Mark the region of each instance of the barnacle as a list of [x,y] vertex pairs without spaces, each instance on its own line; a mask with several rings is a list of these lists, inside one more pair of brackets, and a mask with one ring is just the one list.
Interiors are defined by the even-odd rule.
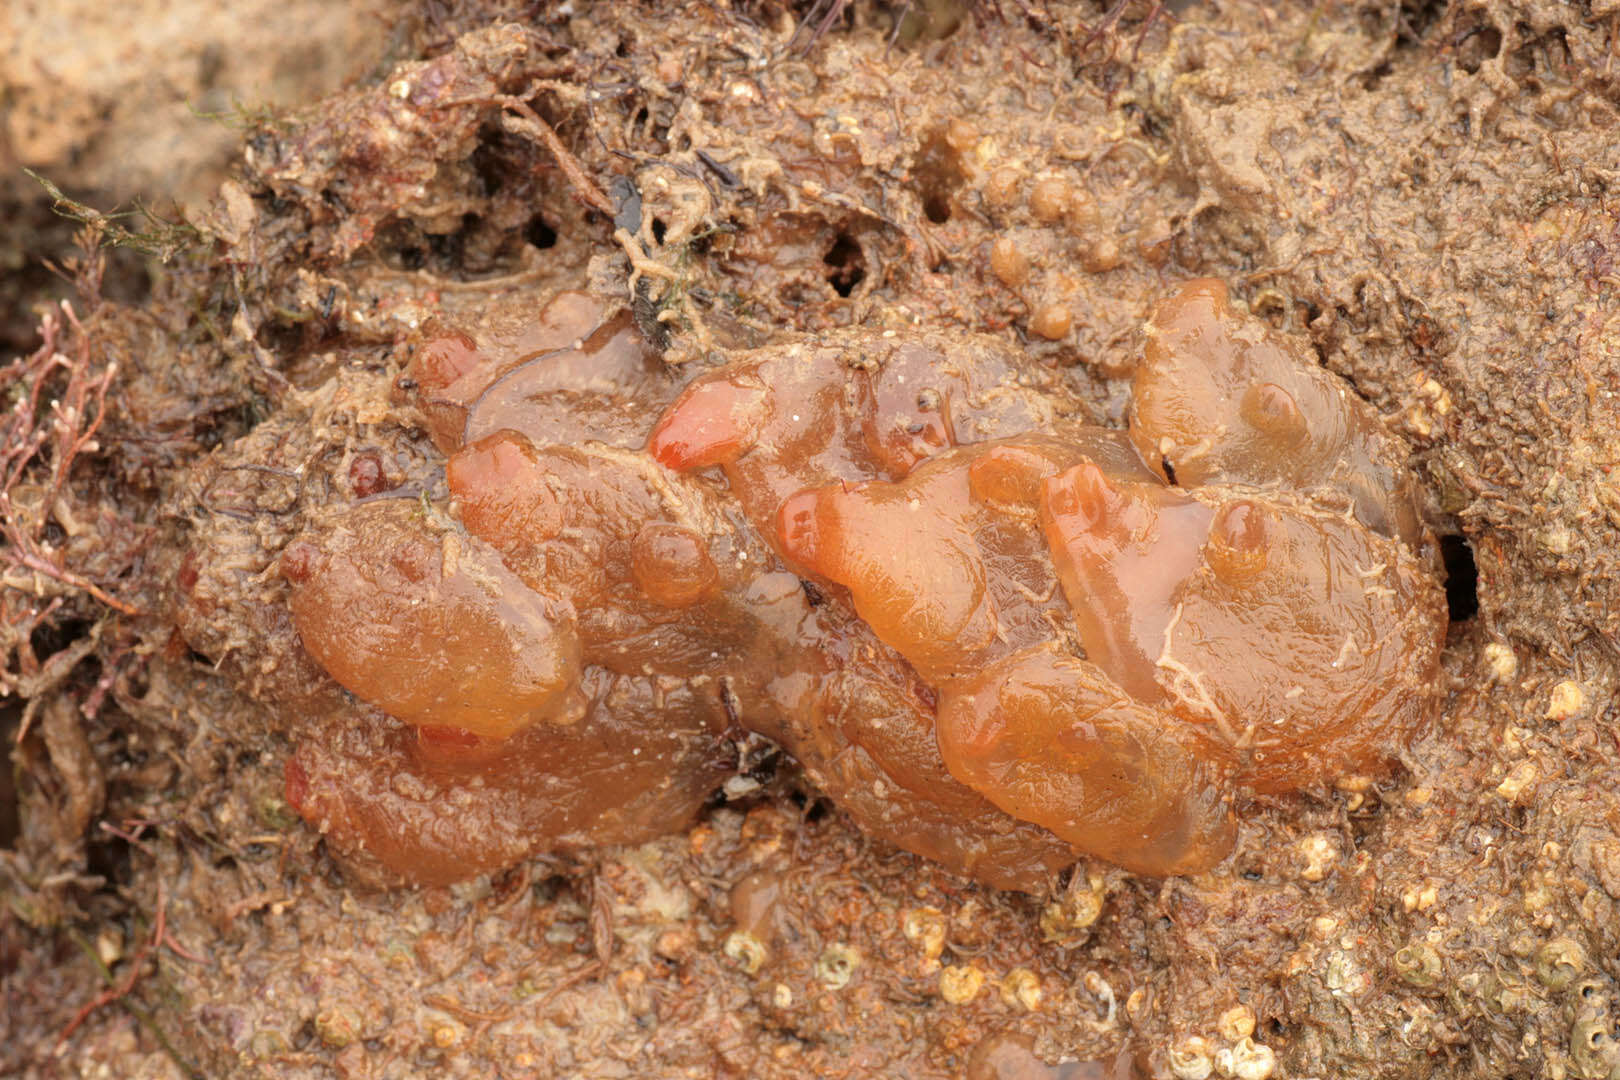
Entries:
[[[1030,367],[995,342],[931,331],[853,331],[746,352],[678,387],[633,330],[580,294],[559,295],[536,320],[479,341],[434,328],[398,386],[445,454],[449,501],[432,507],[381,496],[317,518],[281,558],[293,618],[312,657],[363,704],[315,723],[289,765],[289,799],[342,852],[412,880],[451,880],[543,849],[634,839],[681,825],[728,774],[728,748],[749,731],[782,745],[818,786],[870,833],[996,885],[1036,890],[1081,853],[1154,875],[1204,870],[1230,851],[1244,793],[1283,794],[1377,768],[1430,717],[1446,617],[1412,478],[1379,418],[1292,340],[1233,308],[1219,282],[1193,282],[1159,308],[1148,329],[1128,433],[1090,427],[1060,372]],[[1041,181],[1029,196],[1039,215],[1073,216],[1085,196]],[[646,405],[668,406],[643,440]]]

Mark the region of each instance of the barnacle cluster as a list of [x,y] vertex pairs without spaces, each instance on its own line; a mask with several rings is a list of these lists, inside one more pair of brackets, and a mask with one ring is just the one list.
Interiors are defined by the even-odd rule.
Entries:
[[[359,703],[312,726],[288,765],[288,799],[342,853],[418,883],[455,880],[543,850],[634,840],[680,827],[739,770],[740,747],[760,735],[787,750],[826,795],[868,832],[996,886],[1039,889],[1081,853],[1150,875],[1201,871],[1222,859],[1235,843],[1234,808],[1246,794],[1283,794],[1378,768],[1431,717],[1447,610],[1402,448],[1371,409],[1296,342],[1230,305],[1224,285],[1198,280],[1164,303],[1147,327],[1127,432],[1087,426],[1061,371],[1030,365],[997,341],[934,331],[851,330],[739,354],[682,385],[620,320],[579,294],[562,294],[533,324],[478,340],[443,331],[417,349],[398,392],[444,453],[449,498],[436,503],[377,492],[322,510],[279,560],[304,648]],[[1036,212],[1075,216],[1075,193],[1035,190]],[[996,275],[1012,285],[1021,273],[1016,251],[993,251]]]

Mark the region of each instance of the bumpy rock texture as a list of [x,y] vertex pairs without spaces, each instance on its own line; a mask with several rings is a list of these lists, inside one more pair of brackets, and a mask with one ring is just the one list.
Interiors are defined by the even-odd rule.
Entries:
[[[1459,3],[1187,8],[919,4],[900,26],[880,3],[792,9],[436,6],[404,22],[397,65],[319,104],[247,132],[240,172],[194,220],[205,234],[128,305],[116,267],[80,263],[80,320],[54,315],[45,350],[6,369],[24,392],[4,435],[4,671],[20,821],[1,862],[2,1072],[245,1075],[1125,1075],[1614,1076],[1620,793],[1612,700],[1620,638],[1612,133],[1620,88],[1609,4]],[[1085,761],[1128,758],[1156,735],[1119,795],[1145,837],[1184,837],[1158,852],[1071,814]],[[367,892],[405,866],[441,882],[506,865],[453,886]],[[1201,871],[1160,879],[1113,868],[1131,857]],[[1231,664],[1229,639],[1293,644]],[[916,515],[899,559],[887,517]],[[1441,576],[1452,622],[1435,662]],[[1074,701],[1103,719],[1077,731]]]

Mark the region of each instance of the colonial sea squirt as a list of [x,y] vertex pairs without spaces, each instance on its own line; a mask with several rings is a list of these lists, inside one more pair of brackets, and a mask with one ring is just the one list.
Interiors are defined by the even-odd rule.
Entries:
[[[1086,426],[1060,372],[1028,368],[995,341],[936,332],[851,331],[745,353],[677,388],[624,321],[600,323],[595,305],[574,293],[559,297],[521,341],[441,337],[418,351],[402,384],[447,460],[445,505],[379,499],[330,510],[282,555],[293,618],[310,656],[368,707],[301,741],[288,767],[289,799],[347,860],[411,882],[446,882],[511,863],[531,852],[647,838],[686,823],[736,766],[734,747],[749,731],[776,741],[863,830],[995,886],[1039,890],[1080,855],[1148,874],[1192,873],[1215,865],[1234,845],[1234,807],[1245,793],[1282,794],[1376,769],[1433,715],[1446,608],[1402,447],[1369,408],[1295,342],[1231,306],[1222,284],[1199,280],[1162,304],[1147,329],[1128,433]],[[649,434],[634,404],[671,399]]]

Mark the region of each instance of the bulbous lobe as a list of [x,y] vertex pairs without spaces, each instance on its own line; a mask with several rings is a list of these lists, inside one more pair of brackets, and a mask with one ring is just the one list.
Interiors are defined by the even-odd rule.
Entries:
[[1194,498],[1162,485],[1108,478],[1096,464],[1082,463],[1043,482],[1041,498],[1041,525],[1087,656],[1136,699],[1152,704],[1164,700],[1155,664],[1182,585],[1196,571],[1209,520],[1209,509]]
[[574,693],[580,667],[579,643],[571,622],[551,602],[523,585],[485,544],[454,529],[430,529],[416,503],[392,500],[353,507],[335,527],[291,544],[281,559],[282,573],[292,585],[290,607],[307,651],[343,686],[390,715],[412,724],[460,729],[481,737],[502,739],[541,721],[568,723],[578,717]]
[[987,588],[985,567],[972,535],[964,524],[968,501],[967,477],[959,470],[931,473],[926,482],[895,484],[875,482],[846,489],[841,484],[801,492],[784,501],[778,515],[778,541],[788,559],[818,575],[848,587],[856,611],[879,638],[897,650],[933,683],[951,677],[964,655],[987,644],[997,628],[994,604]]
[[518,298],[480,317],[478,339],[454,327],[430,326],[397,386],[399,400],[414,405],[435,444],[446,454],[505,428],[518,430],[539,444],[588,438],[623,446],[639,445],[645,429],[645,409],[668,400],[676,386],[634,327],[633,320],[624,314],[605,320],[601,303],[578,291],[558,293],[536,316],[530,304]]
[[483,438],[452,456],[446,464],[446,481],[458,498],[457,513],[465,528],[500,548],[557,537],[563,526],[562,512],[531,442],[505,430]]
[[648,451],[657,462],[675,470],[686,470],[733,462],[753,448],[771,412],[765,388],[744,377],[700,380],[691,384],[654,428],[648,440]]
[[[1184,584],[1154,664],[1173,711],[1192,720],[1212,723],[1241,755],[1240,780],[1253,791],[1277,792],[1326,783],[1346,774],[1375,771],[1430,718],[1439,697],[1438,667],[1447,624],[1444,593],[1418,557],[1403,545],[1298,496],[1274,493],[1265,501],[1241,490],[1207,489],[1198,495],[1213,511],[1200,567]],[[1242,644],[1241,662],[1234,662],[1234,642]]]
[[1275,515],[1265,504],[1252,499],[1240,498],[1226,503],[1212,520],[1203,553],[1205,562],[1215,576],[1232,585],[1240,585],[1254,580],[1266,569],[1276,528]]
[[747,604],[739,601],[738,589],[766,561],[765,547],[725,518],[712,493],[694,484],[681,482],[646,455],[598,445],[537,447],[516,431],[500,431],[462,449],[447,464],[447,478],[457,511],[469,530],[494,545],[513,572],[534,590],[562,599],[574,613],[585,661],[626,673],[704,674],[729,661],[756,630]]
[[1158,712],[1131,700],[1095,665],[1043,646],[1012,655],[944,694],[938,711],[938,736],[942,755],[951,772],[1013,816],[1040,824],[1074,846],[1136,872],[1159,875],[1196,872],[1213,866],[1231,850],[1236,833],[1227,800],[1231,789],[1221,749],[1192,729],[1167,722]]
[[1177,485],[1195,487],[1213,483],[1279,484],[1298,490],[1331,493],[1348,502],[1363,525],[1416,546],[1426,543],[1415,483],[1405,465],[1405,451],[1371,406],[1351,393],[1347,383],[1320,367],[1305,341],[1279,333],[1260,319],[1233,309],[1226,286],[1213,278],[1192,281],[1158,307],[1148,325],[1146,345],[1133,382],[1131,435],[1144,459]]
[[656,521],[642,527],[632,542],[631,569],[637,584],[650,600],[666,608],[685,608],[713,593],[720,576],[702,538],[691,529]]

